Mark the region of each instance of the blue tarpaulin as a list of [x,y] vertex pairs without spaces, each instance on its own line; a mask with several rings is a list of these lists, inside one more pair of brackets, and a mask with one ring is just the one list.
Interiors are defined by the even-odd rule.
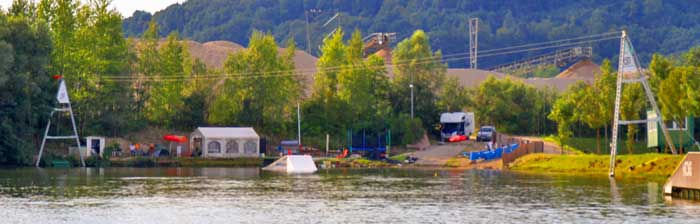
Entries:
[[[517,149],[519,146],[519,144],[512,144],[507,146],[493,150],[487,150],[471,152],[469,154],[469,159],[473,161],[481,159],[486,160],[492,160],[501,158],[504,152],[506,153],[510,153]],[[466,157],[466,153],[465,151],[465,155]]]

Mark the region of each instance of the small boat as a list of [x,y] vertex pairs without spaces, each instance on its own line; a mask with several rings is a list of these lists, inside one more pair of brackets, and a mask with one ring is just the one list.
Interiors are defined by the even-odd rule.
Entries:
[[285,172],[289,174],[300,174],[313,173],[317,171],[317,168],[314,162],[312,157],[309,155],[286,155],[262,169],[266,171]]

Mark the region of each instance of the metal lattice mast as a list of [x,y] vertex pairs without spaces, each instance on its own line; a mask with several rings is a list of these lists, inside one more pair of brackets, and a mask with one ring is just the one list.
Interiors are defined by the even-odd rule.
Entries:
[[[611,157],[610,159],[609,174],[612,178],[615,174],[616,156],[618,147],[619,125],[642,124],[656,121],[661,128],[667,144],[671,149],[672,153],[676,154],[675,146],[672,141],[663,120],[654,96],[646,79],[646,75],[643,73],[638,60],[631,43],[628,38],[625,31],[622,31],[620,46],[620,50],[618,66],[618,72],[616,84],[616,91],[614,115],[613,122],[612,139],[610,151]],[[621,101],[623,85],[628,83],[641,83],[644,89],[647,98],[656,115],[655,118],[643,120],[620,120]],[[638,74],[638,78],[633,78],[625,79],[624,73],[633,72],[632,74]]]
[[[84,156],[80,149],[80,143],[74,116],[71,104],[68,95],[64,80],[62,78],[58,80],[60,80],[59,89],[57,96],[57,100],[59,104],[59,107],[54,108],[50,115],[42,141],[37,159],[35,166],[39,167],[45,145],[47,139],[75,139],[78,149],[78,153],[80,156],[82,166],[85,167]],[[73,135],[69,136],[50,136],[48,135],[51,125],[51,117],[57,112],[66,112],[70,114],[71,123],[72,125]]]
[[475,69],[477,69],[478,46],[478,18],[470,18],[469,21],[469,40],[470,64],[470,68]]

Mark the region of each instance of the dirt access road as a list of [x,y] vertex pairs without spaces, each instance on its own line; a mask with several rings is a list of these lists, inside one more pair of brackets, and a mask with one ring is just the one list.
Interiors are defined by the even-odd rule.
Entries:
[[[426,149],[417,151],[411,154],[418,159],[415,164],[419,166],[444,166],[448,160],[456,156],[458,156],[465,151],[479,151],[485,149],[486,142],[477,142],[473,140],[470,140],[457,143],[446,143],[443,145],[429,145]],[[538,137],[512,136],[521,140],[538,141],[543,141],[544,143],[544,148],[543,150],[545,154],[562,154],[561,148],[556,144],[544,141]],[[569,154],[569,151],[564,151],[564,154]]]
[[477,142],[470,140],[466,141],[457,143],[446,143],[443,145],[432,145],[424,150],[420,150],[413,153],[412,152],[412,156],[418,158],[415,164],[421,166],[443,166],[450,159],[456,156],[460,155],[461,152],[466,151],[477,151],[483,149],[485,143],[481,142]]

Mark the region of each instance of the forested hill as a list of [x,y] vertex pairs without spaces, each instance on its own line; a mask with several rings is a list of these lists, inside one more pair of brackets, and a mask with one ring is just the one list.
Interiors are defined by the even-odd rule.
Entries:
[[[175,4],[153,15],[143,12],[137,12],[123,22],[125,33],[130,36],[140,36],[147,27],[148,22],[154,17],[161,28],[160,33],[164,35],[176,30],[183,36],[198,41],[227,40],[246,45],[253,29],[272,33],[278,41],[294,37],[300,49],[306,49],[306,22],[305,12],[309,12],[312,48],[316,55],[322,38],[339,25],[347,29],[359,28],[364,34],[375,32],[396,32],[399,38],[404,38],[418,28],[428,32],[434,49],[441,49],[445,55],[468,52],[468,17],[476,17],[480,19],[479,49],[485,50],[522,44],[569,38],[623,29],[627,29],[644,63],[648,62],[653,51],[668,54],[680,52],[698,44],[700,33],[700,2],[692,0],[633,0],[621,1],[599,0],[543,0],[537,1],[491,0],[422,1],[418,0],[356,0],[338,1],[316,0],[189,0],[182,4]],[[603,57],[616,57],[619,41],[610,40],[593,46],[597,62]],[[509,61],[525,55],[514,55],[509,58],[485,58],[480,61],[480,67],[486,67]],[[449,62],[451,67],[464,67],[467,59]],[[325,26],[322,25],[337,12],[341,14],[336,20]],[[320,12],[311,12],[311,9],[320,9]],[[533,55],[547,52],[529,52]]]

